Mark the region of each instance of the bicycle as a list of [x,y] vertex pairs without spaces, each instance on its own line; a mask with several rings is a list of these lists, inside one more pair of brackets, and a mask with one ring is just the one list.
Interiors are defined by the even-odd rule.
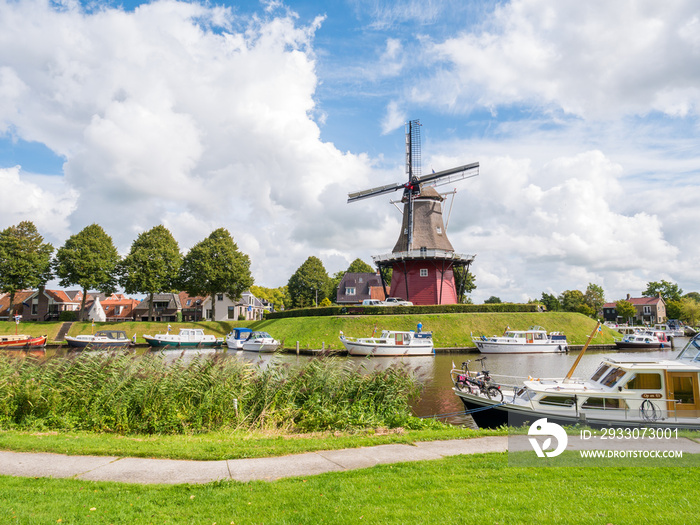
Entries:
[[477,373],[472,377],[470,372],[468,366],[471,361],[462,362],[462,371],[465,373],[457,375],[455,382],[455,387],[461,391],[467,391],[473,394],[477,395],[481,394],[489,399],[493,399],[500,402],[503,402],[503,394],[498,385],[494,385],[490,376],[490,371],[484,369],[484,361],[486,357],[476,360],[481,362],[482,366],[482,371]]

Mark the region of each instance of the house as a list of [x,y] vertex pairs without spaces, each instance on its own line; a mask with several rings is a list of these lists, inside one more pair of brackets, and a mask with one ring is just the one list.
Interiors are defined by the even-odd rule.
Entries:
[[[666,305],[664,300],[661,296],[633,298],[627,293],[626,301],[630,302],[636,308],[636,313],[633,319],[633,323],[639,323],[649,325],[665,322],[667,318],[666,313]],[[603,316],[605,321],[616,323],[625,323],[629,320],[617,316],[616,303],[605,303],[603,306]]]
[[115,293],[100,300],[106,316],[106,320],[109,322],[130,321],[135,320],[134,312],[135,308],[139,305],[140,301],[136,299],[129,298],[122,294]]
[[[182,309],[178,293],[161,293],[153,295],[153,320],[159,322],[176,322]],[[138,304],[133,310],[134,319],[138,321],[149,321],[149,314],[150,294]]]
[[[12,315],[20,315],[23,321],[57,321],[62,312],[78,312],[83,297],[81,291],[48,290],[40,287],[38,290],[24,290],[16,292],[14,300]],[[0,297],[0,319],[8,319],[10,294],[8,293]]]
[[244,292],[239,299],[232,300],[224,293],[215,294],[214,298],[215,302],[215,312],[216,318],[212,319],[212,298],[210,295],[203,301],[202,308],[204,312],[205,319],[216,321],[235,321],[240,319],[249,320],[261,320],[266,309],[261,300],[256,297],[250,292]]
[[205,319],[204,315],[203,304],[207,298],[203,296],[190,296],[185,292],[180,292],[179,297],[182,310],[182,320],[185,321],[195,322]]
[[376,273],[349,273],[345,273],[338,286],[336,299],[336,303],[340,305],[345,304],[360,304],[366,299],[372,299],[385,300],[385,294],[380,275]]

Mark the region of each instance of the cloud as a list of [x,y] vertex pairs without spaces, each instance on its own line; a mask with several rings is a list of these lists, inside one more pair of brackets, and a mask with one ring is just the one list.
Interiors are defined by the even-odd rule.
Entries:
[[45,177],[24,173],[19,166],[10,168],[0,168],[0,186],[2,190],[0,194],[0,224],[8,226],[26,220],[32,221],[40,232],[48,238],[62,238],[68,235],[69,227],[67,216],[75,209],[77,192],[63,188],[61,184],[57,184],[56,177]]
[[[43,1],[13,2],[0,1],[0,92],[5,102],[0,104],[0,129],[11,129],[22,139],[42,142],[65,159],[65,190],[76,202],[63,213],[75,231],[94,221],[101,223],[124,253],[139,232],[161,223],[169,227],[184,250],[221,225],[229,228],[241,249],[257,256],[256,270],[266,283],[282,284],[295,269],[289,254],[304,253],[302,261],[329,238],[338,238],[338,226],[324,220],[333,204],[319,200],[329,194],[345,206],[340,186],[351,178],[362,181],[370,167],[367,158],[339,152],[332,144],[321,142],[319,129],[311,117],[317,106],[313,96],[318,82],[311,41],[323,18],[299,26],[294,15],[240,18],[227,9],[165,0],[141,5],[132,12],[103,8],[88,13],[75,4],[55,9]],[[272,269],[276,263],[279,275],[263,272],[261,265]]]
[[480,30],[461,34],[434,43],[429,52],[440,66],[411,96],[414,100],[446,107],[458,111],[469,111],[476,107],[494,108],[502,106],[523,104],[589,118],[605,119],[628,114],[645,114],[656,111],[675,116],[697,115],[700,96],[700,68],[694,67],[700,58],[700,46],[697,34],[700,12],[696,3],[690,1],[667,4],[628,1],[614,2],[554,2],[547,0],[516,0],[498,6]]

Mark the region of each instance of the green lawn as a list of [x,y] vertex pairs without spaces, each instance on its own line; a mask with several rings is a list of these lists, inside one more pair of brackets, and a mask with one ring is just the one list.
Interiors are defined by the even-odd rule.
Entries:
[[217,460],[277,456],[322,450],[331,450],[397,443],[411,443],[422,441],[469,438],[490,435],[507,435],[507,430],[474,430],[445,425],[438,429],[419,430],[385,429],[350,432],[330,432],[303,434],[287,434],[280,432],[265,432],[225,431],[186,435],[134,435],[102,434],[87,432],[54,432],[0,431],[0,450],[61,453],[71,455],[86,455],[204,460]]
[[447,524],[477,523],[484,524],[578,523],[583,524],[696,523],[700,505],[692,489],[700,480],[699,470],[684,468],[508,468],[506,453],[455,457],[439,460],[379,466],[367,469],[267,482],[220,482],[203,485],[148,486],[69,480],[0,477],[0,499],[3,503],[2,522],[26,525],[55,523],[88,524],[229,524],[408,523]]

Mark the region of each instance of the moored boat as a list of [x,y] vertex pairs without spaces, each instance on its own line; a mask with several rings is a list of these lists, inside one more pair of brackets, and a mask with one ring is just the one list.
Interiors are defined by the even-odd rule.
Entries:
[[590,378],[584,380],[572,378],[573,368],[565,378],[546,379],[529,378],[516,385],[499,384],[504,395],[503,401],[492,400],[482,394],[456,388],[460,375],[464,373],[461,369],[454,369],[451,373],[455,386],[454,391],[480,427],[494,428],[502,425],[517,426],[529,424],[541,418],[560,424],[583,424],[594,427],[667,427],[700,429],[700,335],[689,342],[676,359],[605,358]]
[[341,331],[340,340],[345,347],[349,355],[356,356],[417,356],[434,355],[432,332],[397,331],[383,330],[379,337],[358,338],[346,337]]
[[20,335],[4,335],[0,336],[0,349],[12,349],[36,347],[41,347],[46,345],[47,339],[46,335],[34,337],[34,336],[18,334]]
[[646,330],[646,331],[624,335],[622,339],[615,340],[615,344],[618,349],[628,349],[643,350],[647,349],[652,350],[671,346],[671,342],[663,331]]
[[568,344],[565,336],[559,332],[548,333],[543,327],[534,326],[526,330],[513,330],[507,329],[503,335],[499,336],[471,338],[475,345],[480,352],[486,354],[508,354],[531,353],[559,353],[568,351]]
[[250,336],[254,332],[248,328],[235,328],[226,336],[225,341],[228,349],[235,350],[241,350],[243,344]]
[[178,334],[158,334],[154,336],[144,335],[143,337],[150,346],[156,348],[203,348],[220,347],[223,343],[223,338],[217,338],[213,335],[206,335],[202,329],[181,328]]
[[127,336],[125,331],[117,330],[100,330],[93,334],[85,334],[74,337],[66,336],[65,339],[69,347],[73,349],[108,349],[127,348],[132,342]]
[[269,333],[261,331],[253,331],[246,340],[242,342],[241,349],[245,351],[265,353],[272,353],[280,347],[280,342],[272,337]]

